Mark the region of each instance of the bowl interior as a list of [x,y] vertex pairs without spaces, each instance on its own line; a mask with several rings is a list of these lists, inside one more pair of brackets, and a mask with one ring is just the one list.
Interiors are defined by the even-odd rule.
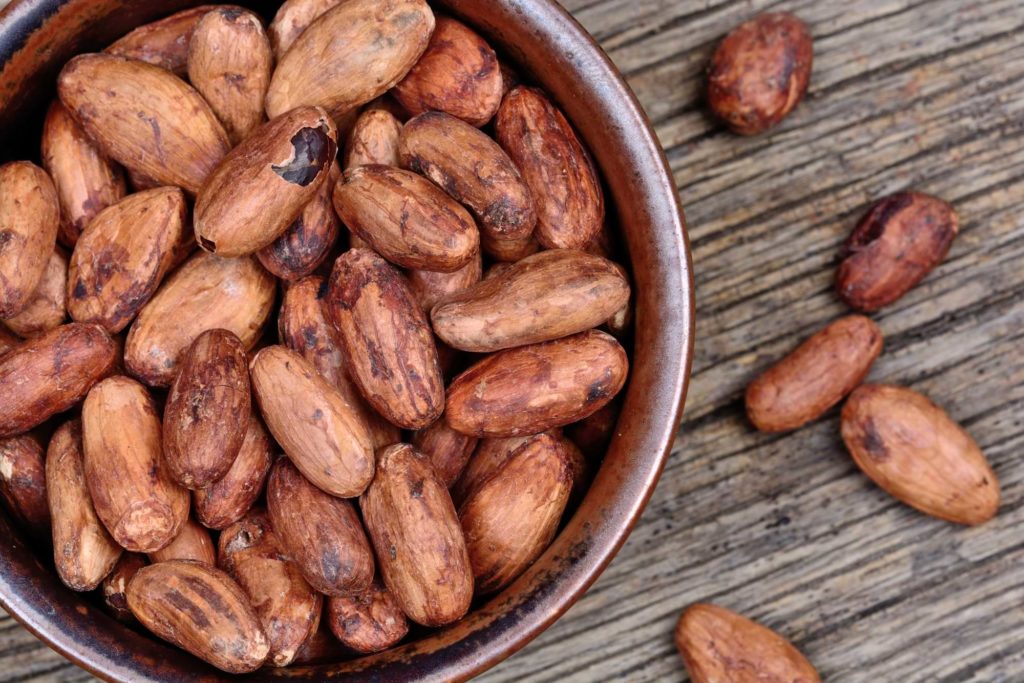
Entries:
[[[551,0],[431,0],[432,6],[467,21],[560,105],[594,156],[605,183],[609,207],[614,207],[624,252],[617,255],[632,270],[636,309],[631,372],[614,438],[587,495],[546,553],[516,581],[458,623],[387,652],[333,664],[290,668],[258,674],[320,680],[335,676],[352,680],[462,680],[489,667],[522,647],[562,614],[599,575],[626,538],[653,489],[678,426],[690,368],[693,340],[693,284],[684,224],[672,176],[642,110],[603,52],[573,19]],[[121,681],[218,679],[222,674],[180,651],[119,624],[82,597],[67,590],[0,513],[0,603],[46,643],[99,676]],[[36,158],[42,108],[54,92],[54,76],[70,55],[102,47],[134,26],[196,3],[179,0],[139,3],[128,0],[16,0],[0,17],[0,134],[10,142],[5,158]],[[277,3],[247,2],[269,20]]]

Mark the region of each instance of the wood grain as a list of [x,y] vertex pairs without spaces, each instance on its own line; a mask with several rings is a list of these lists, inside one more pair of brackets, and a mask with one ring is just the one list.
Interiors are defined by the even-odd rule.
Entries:
[[[698,303],[697,356],[684,422],[660,484],[631,538],[599,581],[573,609],[527,648],[482,677],[481,681],[682,681],[686,675],[671,641],[678,612],[695,601],[714,601],[763,622],[794,641],[830,682],[1013,682],[1024,673],[1024,573],[1024,469],[1019,458],[1024,442],[1024,179],[1024,5],[1017,0],[876,0],[853,5],[841,0],[565,0],[565,4],[600,41],[621,69],[655,122],[680,188],[693,241]],[[886,346],[869,379],[904,384],[927,394],[973,434],[1002,480],[1004,501],[998,517],[980,528],[964,529],[925,517],[891,499],[861,475],[842,448],[837,411],[791,435],[758,435],[743,417],[742,392],[747,382],[815,330],[847,311],[832,291],[837,249],[873,198],[911,187],[951,200],[961,215],[962,230],[944,264],[899,302],[873,316],[886,334]],[[764,9],[789,9],[808,22],[816,38],[814,71],[807,99],[771,135],[746,139],[731,135],[705,113],[701,74],[716,40],[739,22]],[[0,620],[0,680],[90,680],[9,620]]]

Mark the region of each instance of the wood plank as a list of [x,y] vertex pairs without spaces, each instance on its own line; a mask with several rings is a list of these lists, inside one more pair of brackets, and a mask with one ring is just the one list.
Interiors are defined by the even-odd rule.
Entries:
[[74,683],[97,680],[86,672],[71,664],[43,644],[0,609],[0,678],[4,683],[25,682],[37,682]]
[[[1024,521],[1024,471],[1018,463],[1024,442],[1024,143],[1024,5],[1018,0],[879,0],[857,4],[836,0],[565,0],[564,4],[604,45],[645,106],[666,149],[690,223],[698,288],[698,346],[685,420],[658,489],[628,543],[595,586],[570,612],[526,649],[480,678],[485,681],[680,680],[686,678],[670,637],[678,613],[694,601],[711,600],[749,614],[794,639],[829,681],[1017,681],[1024,668],[1024,541],[1017,530]],[[998,518],[978,529],[963,529],[926,518],[889,498],[858,473],[839,441],[837,411],[793,435],[757,435],[744,418],[741,396],[746,383],[808,334],[846,311],[832,292],[837,249],[871,199],[908,187],[933,192],[956,204],[963,228],[946,262],[904,299],[875,316],[886,336],[886,348],[870,379],[905,384],[928,394],[974,434],[1001,478],[1004,502]],[[815,68],[808,99],[771,135],[748,139],[730,136],[707,115],[702,99],[703,70],[718,38],[740,21],[766,8],[796,11],[815,33]],[[0,618],[0,681],[90,681],[6,617]]]

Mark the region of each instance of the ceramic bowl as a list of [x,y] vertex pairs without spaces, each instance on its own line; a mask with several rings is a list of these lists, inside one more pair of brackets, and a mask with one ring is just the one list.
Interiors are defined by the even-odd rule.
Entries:
[[[315,680],[462,680],[479,673],[520,649],[562,615],[598,577],[622,545],[654,489],[679,424],[693,350],[693,283],[684,222],[673,178],[654,133],[639,103],[598,44],[553,0],[431,0],[434,8],[462,19],[485,36],[502,55],[555,98],[589,147],[606,183],[609,211],[618,227],[623,248],[617,259],[630,264],[635,292],[635,321],[629,382],[613,441],[585,498],[544,555],[514,583],[454,625],[419,637],[391,651],[338,663],[258,672],[253,678],[285,677]],[[86,598],[63,587],[47,558],[40,559],[0,513],[0,604],[56,651],[102,678],[119,681],[178,681],[229,678],[182,651],[115,622]],[[152,0],[15,0],[0,16],[0,137],[5,158],[37,157],[43,107],[53,95],[55,76],[64,62],[76,53],[99,49],[135,26],[196,3]],[[265,17],[273,17],[274,4],[251,3]]]

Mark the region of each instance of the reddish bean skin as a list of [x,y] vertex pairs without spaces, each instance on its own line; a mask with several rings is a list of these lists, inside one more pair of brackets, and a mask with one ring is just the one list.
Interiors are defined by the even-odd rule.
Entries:
[[0,501],[22,529],[35,539],[45,542],[49,542],[51,527],[51,514],[48,502],[44,450],[38,440],[29,434],[0,439]]
[[327,595],[343,595],[364,590],[369,587],[375,572],[373,555],[365,532],[352,502],[325,493],[309,482],[287,458],[282,457],[273,466],[267,485],[267,503],[270,520],[286,554],[298,564],[305,579],[316,590]]
[[684,611],[677,622],[674,638],[692,683],[822,683],[812,664],[788,641],[773,631],[738,614],[712,604],[694,604]]
[[958,524],[973,525],[984,523],[997,515],[1001,500],[999,480],[980,448],[967,431],[924,395],[904,387],[876,384],[863,384],[852,393],[843,408],[841,416],[841,435],[846,448],[860,469],[882,489],[900,501],[926,514]]
[[353,249],[340,256],[334,264],[327,295],[323,305],[344,350],[350,375],[368,403],[393,424],[406,429],[420,429],[429,426],[440,416],[444,406],[444,384],[433,333],[427,320],[404,276],[370,249]]
[[496,134],[499,142],[513,160],[530,189],[537,211],[536,238],[547,248],[584,249],[601,229],[605,212],[604,197],[597,171],[588,153],[562,112],[538,89],[518,85],[506,95],[496,117]]
[[775,126],[790,113],[806,92],[811,73],[813,57],[812,38],[806,25],[792,14],[781,12],[762,14],[740,25],[724,38],[713,55],[708,72],[708,100],[711,110],[736,133],[743,135],[757,135]]
[[407,444],[395,444],[378,451],[377,476],[360,499],[363,520],[376,552],[380,574],[385,585],[409,619],[425,626],[441,626],[457,621],[467,613],[473,596],[473,575],[463,533],[448,491],[425,456]]
[[406,77],[393,88],[392,93],[399,103],[414,116],[432,110],[445,112],[477,127],[485,125],[494,115],[503,99],[502,75],[496,55],[484,39],[462,23],[442,15],[436,19],[436,25],[427,49]]
[[863,311],[874,311],[895,302],[916,285],[945,258],[959,230],[958,217],[952,206],[938,198],[918,192],[902,192],[884,198],[875,203],[858,224],[844,246],[837,277],[837,288],[840,298],[854,308]]
[[257,416],[250,415],[244,439],[232,466],[224,477],[205,488],[193,492],[193,504],[198,521],[208,528],[221,530],[241,519],[250,509],[263,492],[264,485],[272,463],[274,444]]
[[336,638],[348,647],[360,653],[370,653],[385,650],[397,644],[409,631],[409,622],[392,595],[378,578],[365,592],[345,596],[333,597],[328,600],[326,616],[330,630]]
[[457,431],[480,438],[522,436],[539,433],[583,419],[608,403],[622,388],[626,380],[628,361],[624,350],[613,337],[603,332],[592,330],[553,341],[504,350],[487,356],[454,379],[448,388],[446,412],[448,424]]
[[746,408],[749,419],[758,430],[769,432],[777,432],[795,429],[821,416],[841,400],[863,381],[882,349],[883,339],[881,331],[875,323],[865,316],[851,315],[835,321],[806,340],[799,347],[766,371],[749,385],[746,392]]
[[428,457],[438,476],[450,490],[462,473],[478,443],[476,438],[459,433],[449,427],[443,415],[436,422],[425,429],[415,432],[412,436],[412,445]]
[[163,432],[164,460],[173,478],[181,485],[194,490],[206,488],[224,477],[234,462],[244,439],[251,412],[251,395],[245,348],[237,336],[227,330],[215,329],[202,333],[186,351],[168,396],[163,418]]
[[40,424],[53,415],[68,409],[80,401],[94,384],[111,373],[118,362],[118,351],[116,343],[99,325],[84,323],[70,323],[53,329],[41,336],[23,343],[0,357],[0,385],[6,388],[0,395],[0,437],[20,434]]

